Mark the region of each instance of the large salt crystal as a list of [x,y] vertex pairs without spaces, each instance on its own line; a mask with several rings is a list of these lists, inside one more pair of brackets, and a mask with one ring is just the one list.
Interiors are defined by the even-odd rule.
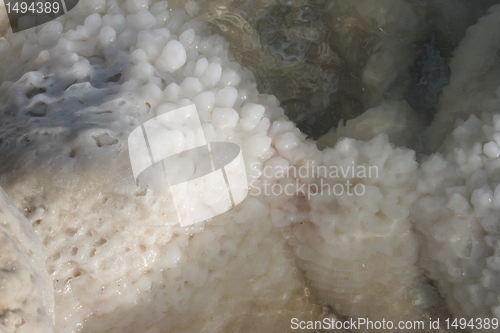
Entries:
[[230,87],[225,87],[218,92],[216,96],[216,106],[223,107],[228,107],[230,108],[234,106],[236,100],[238,95],[238,91],[233,87],[228,86]]
[[143,9],[136,14],[132,14],[126,17],[126,24],[131,28],[137,31],[145,30],[151,28],[156,24],[156,20],[154,16],[147,10]]
[[118,37],[117,39],[121,46],[125,48],[128,48],[136,44],[137,40],[137,32],[133,29],[127,27]]
[[116,39],[116,32],[112,27],[108,26],[104,26],[101,30],[99,34],[99,41],[101,45],[101,46],[105,47],[109,45],[115,41]]
[[150,1],[148,0],[126,0],[125,5],[126,8],[130,11],[134,13],[136,13],[142,10],[143,10],[147,9],[150,4]]
[[153,61],[157,59],[170,36],[170,32],[166,29],[158,29],[153,32],[147,31],[140,31],[138,34],[138,41],[136,46],[144,50],[148,56],[149,60]]
[[200,77],[207,69],[209,65],[209,63],[207,59],[205,58],[200,58],[196,63],[194,74],[195,76]]
[[161,54],[155,62],[155,66],[159,69],[166,72],[174,72],[185,64],[186,60],[186,51],[180,41],[172,40],[167,43]]
[[241,113],[242,118],[241,121],[242,129],[246,131],[250,131],[254,129],[260,121],[265,112],[264,106],[256,104],[250,103],[246,103],[243,107]]
[[180,88],[184,97],[191,97],[191,98],[195,96],[203,91],[203,86],[199,79],[197,78],[192,77],[188,77],[181,83]]
[[124,31],[126,27],[126,23],[124,15],[118,14],[115,15],[105,14],[102,19],[102,23],[103,27],[104,27],[108,26],[112,28],[119,34]]
[[241,81],[241,79],[240,75],[233,69],[231,68],[227,68],[222,71],[220,84],[221,83],[222,85],[237,86]]
[[234,128],[238,122],[239,118],[238,113],[234,109],[230,108],[221,108],[215,107],[212,113],[212,122],[215,128],[215,129],[219,129]]
[[177,102],[180,97],[182,91],[179,85],[178,84],[173,82],[167,85],[164,91],[164,96],[165,100],[172,102]]
[[210,63],[208,67],[204,72],[202,75],[201,79],[204,85],[209,88],[214,87],[219,81],[221,77],[222,73],[222,67],[217,63]]
[[272,143],[272,139],[264,134],[257,134],[248,139],[243,150],[249,154],[247,155],[254,156],[258,156],[264,158],[269,155],[271,143]]
[[197,110],[209,112],[213,109],[215,104],[216,98],[215,94],[211,91],[204,91],[196,96],[193,100],[197,107]]
[[484,145],[483,150],[484,154],[491,158],[496,158],[500,157],[500,149],[496,143],[494,142],[489,142]]

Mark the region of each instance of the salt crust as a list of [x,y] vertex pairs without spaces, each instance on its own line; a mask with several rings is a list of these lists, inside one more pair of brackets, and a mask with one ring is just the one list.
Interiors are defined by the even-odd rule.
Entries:
[[0,302],[1,306],[0,317],[0,332],[11,333],[22,333],[37,332],[46,333],[53,332],[54,318],[54,301],[52,280],[45,268],[45,252],[30,223],[17,209],[9,199],[4,191],[0,189]]
[[[500,141],[500,69],[498,65],[498,51],[500,47],[500,5],[489,8],[488,14],[480,19],[476,25],[468,29],[465,39],[461,43],[450,66],[453,73],[450,84],[445,89],[440,103],[441,109],[428,133],[429,143],[442,139],[443,128],[450,132],[439,149],[439,153],[423,159],[419,173],[420,182],[417,186],[418,200],[412,208],[412,219],[422,238],[420,264],[436,282],[439,290],[446,299],[452,313],[458,317],[477,318],[500,318],[500,235],[499,231],[500,201],[499,145]],[[455,129],[443,125],[447,121],[456,121]],[[475,330],[480,333],[488,330]]]
[[[274,96],[259,95],[250,74],[228,59],[226,42],[218,36],[208,35],[202,23],[189,19],[183,10],[167,11],[166,1],[153,4],[128,0],[123,2],[95,0],[82,2],[68,14],[33,31],[5,35],[2,48],[7,60],[0,65],[2,114],[0,182],[18,207],[25,211],[48,254],[47,267],[54,281],[56,332],[161,332],[282,331],[289,328],[290,317],[315,318],[319,310],[312,302],[328,303],[343,315],[408,320],[448,315],[435,293],[423,277],[418,265],[427,270],[455,316],[498,316],[498,289],[495,281],[498,213],[496,165],[500,119],[490,113],[460,123],[443,148],[447,155],[432,155],[418,168],[414,151],[392,145],[383,129],[365,142],[352,139],[338,139],[333,147],[320,152],[284,116]],[[207,140],[234,142],[243,148],[249,180],[262,181],[262,169],[271,157],[283,159],[275,162],[298,166],[309,163],[328,166],[371,165],[379,167],[380,177],[364,179],[368,194],[360,197],[322,195],[307,200],[302,196],[251,196],[235,209],[211,221],[187,228],[176,227],[174,207],[165,190],[141,190],[134,185],[125,141],[131,130],[157,114],[196,102]],[[305,280],[295,264],[304,270],[318,298],[308,303],[304,294]],[[162,55],[169,44],[176,55],[175,60]],[[421,256],[417,266],[419,249],[417,235],[422,239]],[[471,31],[484,27],[485,18]],[[276,183],[294,179],[268,179]]]
[[[245,161],[261,163],[273,154],[268,133],[272,121],[286,122],[275,98],[270,96],[259,96],[249,74],[228,60],[227,43],[220,37],[207,35],[207,29],[181,11],[167,11],[166,1],[150,5],[151,14],[134,1],[122,2],[83,1],[70,13],[33,31],[5,35],[7,60],[17,65],[1,67],[2,125],[2,184],[19,207],[27,213],[48,253],[47,268],[54,280],[55,310],[55,332],[165,332],[286,331],[290,318],[314,319],[322,311],[305,292],[305,280],[295,264],[295,259],[279,229],[275,229],[268,215],[268,204],[260,197],[250,198],[229,213],[204,223],[187,228],[177,226],[176,214],[167,189],[153,191],[137,188],[132,177],[127,147],[127,136],[135,127],[159,114],[196,102],[207,140],[234,142],[243,147],[251,140],[258,138],[252,145],[259,153],[244,152]],[[245,131],[240,130],[240,112],[245,104]],[[104,16],[97,14],[88,15],[93,11],[106,12]]]

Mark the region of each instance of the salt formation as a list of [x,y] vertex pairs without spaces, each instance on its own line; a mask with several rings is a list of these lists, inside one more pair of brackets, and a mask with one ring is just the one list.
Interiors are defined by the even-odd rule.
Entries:
[[45,254],[41,244],[34,232],[28,220],[16,209],[2,189],[0,195],[0,332],[15,333],[41,332],[46,333],[53,332],[54,310],[54,302],[52,281],[45,268]]
[[[480,60],[453,76],[469,51],[484,47],[492,66],[499,38],[477,38],[497,26],[498,8],[492,8],[489,15],[471,29],[451,68],[450,87],[445,91],[435,125],[425,137],[418,117],[405,100],[402,88],[386,94],[397,78],[406,76],[406,43],[392,39],[390,33],[408,27],[408,33],[396,34],[410,44],[421,34],[419,22],[425,15],[408,2],[380,1],[383,10],[366,0],[340,8],[377,23],[385,32],[382,51],[366,59],[361,78],[371,90],[369,112],[344,124],[323,139],[323,152],[285,116],[275,96],[259,94],[252,74],[231,59],[225,38],[210,33],[205,23],[189,17],[184,9],[168,10],[167,2],[82,0],[70,13],[35,29],[14,34],[6,32],[0,40],[0,114],[0,184],[31,222],[47,253],[46,267],[54,282],[55,332],[283,332],[290,329],[290,319],[311,320],[338,315],[344,318],[367,317],[372,320],[422,320],[460,316],[498,316],[497,256],[497,201],[498,115],[493,115],[499,97],[493,67],[484,69],[484,77],[474,77]],[[180,228],[168,189],[142,189],[135,185],[128,156],[127,137],[132,130],[154,116],[195,103],[207,141],[229,141],[241,146],[252,194],[234,209],[207,222]],[[375,167],[376,174],[347,174],[336,176],[323,172],[303,176],[273,173],[268,170],[314,170],[345,169],[352,166]],[[440,123],[451,127],[440,154],[427,156],[420,167],[414,149],[431,151]],[[453,95],[476,101],[484,89],[490,97],[479,111],[454,112]],[[347,181],[366,190],[362,195],[327,193],[314,185],[345,186]],[[292,195],[264,193],[267,185],[296,189]],[[467,95],[461,82],[478,82]],[[187,8],[196,13],[196,4],[189,0]],[[434,331],[426,327],[423,332],[446,332],[443,327]],[[327,313],[322,306],[327,304],[335,314]],[[453,120],[463,118],[454,131]],[[478,116],[465,120],[473,112]],[[486,77],[487,89],[481,85]]]
[[[268,214],[269,206],[261,197],[250,198],[229,213],[189,228],[179,228],[168,190],[145,190],[135,185],[128,155],[127,136],[134,128],[157,115],[183,105],[196,104],[208,141],[231,141],[245,149],[244,160],[249,163],[266,161],[274,152],[268,132],[272,121],[278,130],[294,126],[286,122],[275,98],[258,95],[255,84],[239,65],[228,60],[227,43],[219,36],[210,35],[198,21],[188,20],[183,10],[168,12],[166,2],[152,4],[149,11],[138,2],[82,2],[69,14],[38,29],[4,36],[6,63],[16,64],[2,67],[2,114],[1,183],[19,208],[26,213],[47,251],[47,268],[54,281],[55,332],[125,332],[264,331],[288,330],[292,316],[305,320],[317,318],[322,310],[306,292],[305,281],[280,230],[273,227]],[[106,12],[103,16],[97,13],[87,14],[92,10]]]
[[416,56],[409,45],[413,41],[423,38],[428,26],[423,19],[423,6],[415,2],[359,0],[355,1],[322,1],[292,2],[270,1],[263,2],[247,1],[214,1],[180,2],[192,16],[211,23],[211,27],[230,41],[230,50],[237,60],[252,70],[256,77],[259,91],[276,95],[289,118],[293,120],[303,132],[316,139],[337,125],[339,121],[355,118],[368,108],[378,105],[390,86],[404,81],[407,75],[406,70]]
[[[493,6],[487,15],[479,20],[478,24],[468,29],[465,38],[455,52],[455,56],[450,66],[453,73],[450,85],[445,88],[440,104],[441,110],[429,132],[429,145],[439,142],[445,133],[449,133],[440,149],[440,154],[432,155],[423,162],[417,191],[421,197],[413,208],[412,218],[416,227],[423,236],[421,263],[428,271],[447,301],[451,310],[457,317],[476,318],[500,318],[499,246],[500,182],[499,174],[500,140],[500,75],[498,63],[500,46],[500,6]],[[457,125],[454,129],[446,125],[458,119]],[[474,330],[483,333],[489,330]]]
[[309,137],[316,139],[336,126],[341,121],[355,118],[367,109],[378,106],[383,99],[399,100],[404,96],[416,111],[426,114],[427,125],[432,119],[439,94],[449,78],[448,63],[451,52],[465,34],[465,30],[493,4],[496,0],[482,0],[471,3],[463,0],[445,1],[356,0],[326,1],[263,1],[243,0],[193,1],[173,0],[170,5],[185,8],[189,15],[208,22],[212,28],[230,41],[230,50],[237,60],[254,72],[260,92],[271,93],[278,97],[286,114]]

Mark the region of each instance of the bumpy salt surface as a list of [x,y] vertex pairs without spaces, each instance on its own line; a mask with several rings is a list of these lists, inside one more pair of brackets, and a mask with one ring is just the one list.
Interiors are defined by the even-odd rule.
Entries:
[[[229,332],[278,332],[290,330],[290,318],[313,319],[322,317],[320,304],[328,304],[342,316],[413,320],[448,316],[446,308],[419,268],[426,268],[455,316],[498,316],[498,290],[495,283],[497,230],[496,172],[498,119],[490,113],[460,124],[443,148],[446,158],[434,154],[419,170],[413,149],[395,147],[391,142],[413,147],[420,124],[405,133],[404,124],[414,119],[405,102],[386,102],[363,117],[345,125],[344,131],[361,140],[330,138],[325,145],[333,145],[321,152],[285,117],[274,96],[259,95],[251,74],[229,59],[227,42],[220,36],[210,34],[203,23],[190,19],[183,10],[167,10],[167,2],[84,0],[68,14],[37,29],[16,34],[8,33],[0,40],[0,51],[5,60],[0,66],[1,144],[0,183],[31,221],[48,254],[47,267],[54,281],[56,332]],[[250,196],[234,209],[209,221],[186,228],[179,227],[168,189],[145,190],[135,186],[128,155],[127,136],[135,127],[159,114],[194,103],[197,107],[207,141],[231,141],[242,147],[249,182],[253,185]],[[332,177],[326,173],[303,177],[268,173],[270,169],[376,167],[376,175],[348,174]],[[329,185],[364,184],[365,195],[317,193],[315,186],[322,181]],[[265,185],[304,186],[309,190],[299,195],[264,194]],[[385,16],[364,2],[359,2],[359,10],[369,17],[384,21]],[[393,81],[371,64],[376,84]],[[480,273],[467,266],[468,276],[459,275],[461,264],[487,268]],[[479,29],[498,13],[495,9],[472,30]],[[386,52],[379,63],[397,66]],[[442,117],[450,117],[450,108],[442,106]],[[380,125],[369,132],[365,131],[375,121]],[[471,239],[469,253],[463,246]],[[386,126],[387,119],[397,127]],[[442,209],[449,198],[448,210]],[[470,209],[462,211],[468,201]]]
[[45,267],[45,252],[41,244],[28,220],[17,210],[4,191],[0,189],[0,302],[1,306],[0,315],[0,331],[6,333],[53,332],[54,318],[54,302],[52,281]]
[[[446,131],[451,132],[439,150],[441,154],[432,155],[423,162],[417,191],[421,197],[413,208],[412,218],[416,227],[423,236],[421,263],[437,283],[439,290],[446,298],[451,310],[457,317],[478,318],[500,318],[499,246],[500,182],[499,172],[500,162],[500,79],[498,61],[498,54],[500,47],[500,6],[494,6],[488,11],[488,15],[480,19],[478,24],[468,29],[466,36],[457,50],[451,66],[453,74],[450,86],[445,89],[441,104],[441,110],[429,132],[432,143]],[[455,129],[443,125],[448,121],[453,122],[458,119]]]
[[[271,331],[288,329],[290,318],[313,319],[322,308],[307,300],[304,279],[295,264],[295,259],[280,231],[274,228],[268,214],[269,204],[260,197],[251,197],[229,213],[189,228],[180,228],[167,189],[153,191],[137,188],[132,177],[126,137],[137,126],[156,115],[195,102],[208,141],[231,141],[245,148],[244,157],[247,163],[262,163],[274,153],[268,133],[272,121],[285,118],[274,97],[258,95],[253,81],[237,64],[229,61],[226,42],[221,37],[208,35],[200,23],[187,19],[183,11],[168,11],[166,1],[153,4],[150,12],[136,2],[83,2],[71,13],[34,31],[5,35],[11,66],[2,68],[2,184],[19,207],[25,211],[48,252],[47,267],[54,281],[57,332],[118,332]],[[104,15],[87,13],[94,10],[102,11]]]

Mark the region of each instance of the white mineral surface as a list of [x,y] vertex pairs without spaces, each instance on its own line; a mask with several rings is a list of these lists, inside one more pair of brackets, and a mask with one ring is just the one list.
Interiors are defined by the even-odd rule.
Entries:
[[[427,127],[404,99],[397,86],[411,62],[406,56],[410,45],[422,36],[427,20],[423,1],[377,0],[335,2],[343,12],[381,27],[380,42],[362,69],[361,78],[376,104],[358,117],[341,124],[316,142],[307,138],[285,115],[275,96],[259,94],[253,73],[234,61],[225,38],[211,32],[206,22],[191,17],[198,11],[197,3],[141,0],[83,0],[67,14],[40,27],[16,33],[3,29],[0,45],[0,184],[12,201],[0,192],[0,333],[141,332],[290,332],[292,318],[315,320],[330,317],[394,321],[463,318],[500,318],[500,6],[493,6],[476,23],[467,18],[470,9],[450,10],[447,27],[465,33],[450,62],[450,83],[443,91],[433,123]],[[181,228],[168,188],[149,189],[136,186],[129,157],[128,135],[141,124],[159,115],[195,103],[207,141],[232,142],[241,147],[250,189],[248,197],[233,209],[204,222]],[[443,1],[433,9],[445,12],[456,4]],[[444,326],[434,329],[427,327],[418,332],[453,332]],[[492,330],[467,328],[469,332],[486,333]],[[208,206],[212,199],[208,192],[202,201]],[[0,7],[0,30],[6,17]],[[359,329],[351,332],[385,332]],[[186,174],[196,169],[188,164]],[[272,192],[270,188],[293,190]]]
[[47,271],[45,265],[46,256],[42,245],[35,234],[29,221],[22,215],[8,198],[5,192],[1,189],[0,194],[0,303],[0,328],[2,332],[52,332],[54,323],[54,301],[52,280]]

